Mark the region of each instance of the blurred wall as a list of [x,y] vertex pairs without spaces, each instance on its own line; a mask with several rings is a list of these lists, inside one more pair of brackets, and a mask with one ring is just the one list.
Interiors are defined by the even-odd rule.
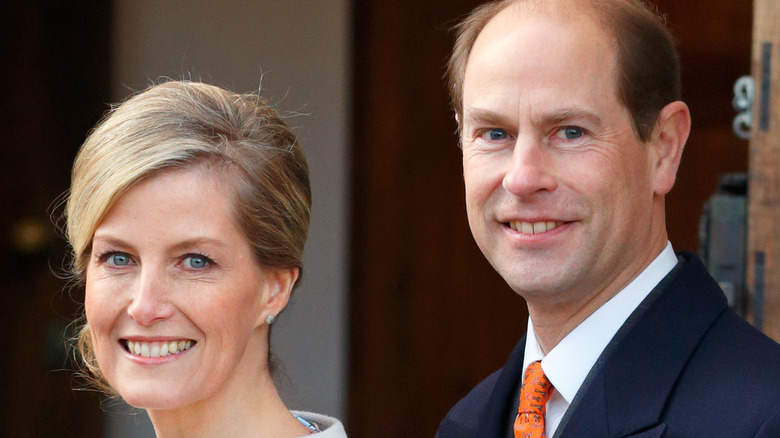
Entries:
[[[112,100],[117,101],[161,78],[201,80],[239,92],[253,91],[261,87],[263,96],[275,103],[296,131],[309,161],[313,194],[313,217],[304,258],[303,284],[296,292],[291,303],[274,326],[271,348],[280,362],[280,389],[290,408],[316,411],[340,417],[345,410],[347,253],[348,181],[347,144],[349,97],[349,2],[345,0],[312,1],[302,0],[214,1],[198,0],[186,1],[119,0],[114,3],[113,68]],[[149,429],[143,414],[133,417],[115,413],[127,409],[116,405],[107,415],[109,435],[113,437],[147,436]]]

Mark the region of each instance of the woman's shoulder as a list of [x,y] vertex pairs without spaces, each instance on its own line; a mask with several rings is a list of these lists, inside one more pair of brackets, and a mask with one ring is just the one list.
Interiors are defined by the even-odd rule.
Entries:
[[338,419],[321,414],[303,411],[291,411],[298,418],[315,426],[318,431],[316,434],[318,438],[348,438],[342,424]]

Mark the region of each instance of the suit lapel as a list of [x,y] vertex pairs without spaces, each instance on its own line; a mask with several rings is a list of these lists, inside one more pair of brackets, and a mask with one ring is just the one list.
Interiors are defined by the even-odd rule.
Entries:
[[620,329],[592,369],[559,426],[555,437],[601,436],[605,437],[648,436],[663,436],[664,426],[660,423],[667,401],[680,373],[708,328],[726,308],[726,301],[709,275],[699,260],[686,254],[677,266],[651,293]]
[[509,417],[508,407],[512,406],[514,393],[520,382],[523,373],[524,349],[527,337],[523,336],[515,347],[508,360],[502,369],[496,382],[494,389],[486,403],[480,416],[480,438],[503,438],[504,429],[515,419]]

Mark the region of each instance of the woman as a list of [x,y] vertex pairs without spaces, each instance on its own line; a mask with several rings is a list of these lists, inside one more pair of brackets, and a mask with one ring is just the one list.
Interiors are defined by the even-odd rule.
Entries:
[[309,223],[311,199],[307,164],[296,138],[274,110],[257,95],[239,95],[203,83],[169,82],[152,87],[119,105],[92,131],[77,155],[66,209],[68,238],[73,250],[75,275],[85,281],[85,323],[78,336],[78,350],[94,383],[137,407],[146,409],[159,437],[178,436],[302,437],[317,434],[323,438],[346,436],[339,421],[317,414],[289,412],[274,387],[269,364],[269,327],[287,303],[301,273],[303,251]]

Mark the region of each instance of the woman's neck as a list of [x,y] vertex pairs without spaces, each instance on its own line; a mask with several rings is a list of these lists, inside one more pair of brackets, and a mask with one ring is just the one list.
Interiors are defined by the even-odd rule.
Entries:
[[[251,377],[233,378],[217,393],[205,399],[175,409],[165,410],[147,410],[158,438],[197,437],[276,437],[291,438],[305,436],[310,432],[291,414],[282,401],[274,385],[269,372],[265,367],[260,367]],[[235,377],[243,373],[234,373]]]

